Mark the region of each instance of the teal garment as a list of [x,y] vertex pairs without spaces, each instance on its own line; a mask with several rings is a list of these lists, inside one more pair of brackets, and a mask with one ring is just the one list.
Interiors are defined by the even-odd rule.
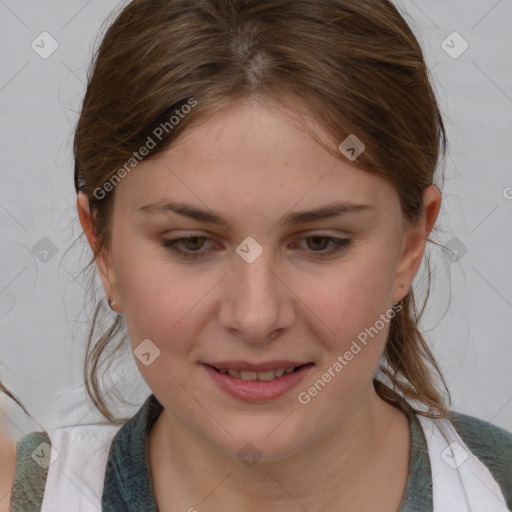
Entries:
[[40,452],[40,447],[42,443],[52,444],[46,432],[32,432],[21,437],[18,441],[16,447],[16,466],[14,479],[11,494],[11,499],[10,512],[35,512],[41,510],[42,498],[44,491],[47,473],[47,469],[37,463],[31,454]]
[[[148,448],[149,431],[163,409],[154,396],[150,395],[136,414],[116,434],[111,445],[105,474],[102,501],[102,512],[158,512],[151,482]],[[512,512],[512,433],[474,417],[452,412],[450,420],[465,444],[487,467],[500,486],[508,507]],[[431,468],[426,441],[420,424],[411,406],[402,400],[400,406],[409,418],[411,439],[409,473],[404,494],[398,512],[433,512]],[[17,463],[11,508],[11,512],[40,512],[46,472],[33,461],[31,454],[42,442],[50,442],[46,433],[32,433],[21,437],[17,447]]]

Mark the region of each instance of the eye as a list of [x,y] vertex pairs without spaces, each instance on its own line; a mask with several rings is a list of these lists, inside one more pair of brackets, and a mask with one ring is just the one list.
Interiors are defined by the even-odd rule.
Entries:
[[[162,244],[165,248],[186,259],[201,259],[207,256],[210,251],[200,251],[206,240],[214,241],[207,236],[200,236],[192,235],[194,236],[183,237],[172,239],[163,239]],[[185,248],[185,250],[179,247],[181,246]]]
[[330,256],[345,250],[352,244],[352,240],[347,238],[345,239],[335,237],[327,236],[323,234],[314,234],[303,238],[307,243],[308,248],[312,250],[308,251],[317,254],[321,257]]
[[[203,250],[206,242],[214,242],[210,237],[199,235],[193,235],[171,239],[163,239],[161,245],[181,258],[191,260],[200,260],[209,256],[213,249]],[[314,234],[301,239],[307,242],[307,251],[319,257],[328,257],[346,250],[352,243],[352,239],[345,239],[318,234]]]

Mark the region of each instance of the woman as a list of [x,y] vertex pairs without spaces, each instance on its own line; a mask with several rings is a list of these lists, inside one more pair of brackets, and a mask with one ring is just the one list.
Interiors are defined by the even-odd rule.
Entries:
[[[75,183],[79,218],[90,245],[115,322],[98,340],[94,334],[99,306],[91,330],[85,373],[89,395],[111,425],[49,432],[46,439],[59,456],[33,479],[45,492],[32,491],[29,506],[14,496],[14,510],[196,511],[232,510],[457,511],[506,511],[512,507],[512,433],[447,408],[442,387],[444,381],[417,324],[418,318],[411,284],[419,268],[441,206],[441,193],[433,177],[446,148],[444,127],[419,44],[399,12],[388,1],[244,0],[136,0],[124,8],[107,32],[96,57],[75,135]],[[106,359],[112,359],[127,338],[139,370],[152,392],[137,414],[121,426],[107,406],[97,369],[118,332],[124,335]],[[29,496],[31,483],[20,479],[20,493]],[[25,438],[27,453],[42,440]],[[19,457],[20,472],[31,461]]]

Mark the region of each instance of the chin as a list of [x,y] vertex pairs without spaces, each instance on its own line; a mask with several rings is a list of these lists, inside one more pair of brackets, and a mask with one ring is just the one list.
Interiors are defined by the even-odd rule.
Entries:
[[283,459],[296,453],[303,445],[304,439],[300,437],[300,430],[294,431],[279,425],[282,418],[278,421],[266,422],[261,424],[261,428],[255,428],[254,424],[239,426],[228,430],[236,434],[232,437],[224,435],[222,440],[218,440],[210,439],[210,442],[219,450],[230,456],[235,458],[248,467],[252,467],[257,462],[271,461]]

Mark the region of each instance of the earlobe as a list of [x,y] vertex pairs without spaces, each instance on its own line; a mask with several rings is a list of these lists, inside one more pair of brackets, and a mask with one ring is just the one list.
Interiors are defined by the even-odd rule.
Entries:
[[[110,252],[106,258],[104,254],[98,255],[97,264],[98,272],[100,276],[108,303],[110,309],[118,314],[122,312],[119,302],[116,297],[117,297],[116,291],[117,291],[116,281],[114,269],[110,261]],[[108,263],[106,260],[108,257]],[[114,308],[115,305],[117,309]]]

